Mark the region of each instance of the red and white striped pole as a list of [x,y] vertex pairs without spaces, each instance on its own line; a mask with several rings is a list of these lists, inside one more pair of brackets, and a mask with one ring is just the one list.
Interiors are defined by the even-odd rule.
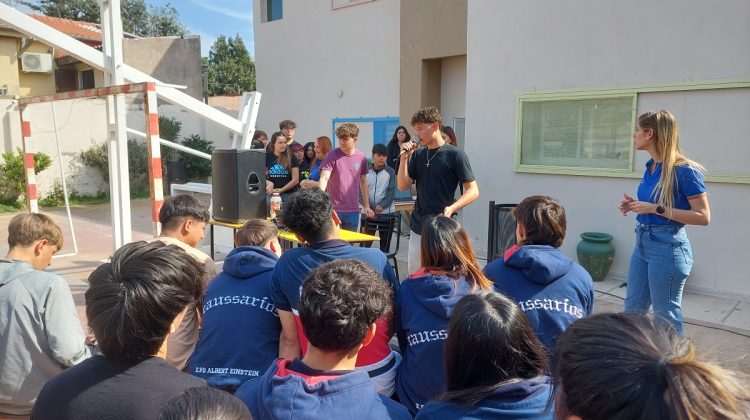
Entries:
[[158,114],[156,89],[156,85],[152,82],[148,82],[144,93],[146,118],[146,129],[147,137],[146,141],[148,156],[148,163],[150,194],[152,203],[152,226],[154,237],[158,236],[160,232],[159,213],[164,200],[163,191],[163,173],[160,152]]
[[22,126],[22,132],[24,155],[23,154],[25,176],[26,180],[26,199],[29,210],[33,213],[39,213],[38,202],[37,189],[34,170],[35,162],[31,139],[31,125],[29,108],[25,105],[20,105],[21,122]]

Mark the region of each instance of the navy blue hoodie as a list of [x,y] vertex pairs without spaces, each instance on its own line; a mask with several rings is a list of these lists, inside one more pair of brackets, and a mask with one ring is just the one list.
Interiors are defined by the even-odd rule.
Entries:
[[268,249],[254,246],[241,246],[231,251],[224,260],[223,270],[209,285],[204,296],[203,309],[203,323],[198,344],[188,363],[188,372],[206,380],[210,386],[233,392],[245,381],[262,375],[278,355],[278,346],[281,327],[276,308],[270,301],[270,284],[272,272],[278,260],[277,256]]
[[484,270],[486,275],[493,281],[497,291],[516,301],[525,314],[550,355],[554,352],[557,339],[562,332],[576,320],[588,316],[593,312],[594,294],[592,279],[586,270],[554,247],[546,245],[527,245],[509,249],[504,256],[504,260],[496,260],[487,265]]
[[491,395],[472,406],[465,406],[449,401],[438,401],[427,404],[419,413],[415,419],[420,420],[448,420],[471,419],[528,420],[532,419],[539,420],[554,420],[554,410],[551,406],[550,411],[545,411],[547,402],[550,395],[551,389],[549,378],[541,376],[536,378],[521,381],[501,386]]
[[407,410],[401,405],[377,392],[373,382],[365,371],[321,371],[310,368],[298,359],[292,360],[278,359],[261,378],[245,382],[234,395],[240,399],[248,406],[254,419],[355,419],[359,420],[378,419],[412,419]]
[[425,274],[418,272],[401,284],[396,301],[395,326],[403,358],[398,370],[396,389],[400,400],[414,415],[429,400],[438,396],[447,390],[443,360],[443,347],[446,339],[449,319],[454,307],[462,297],[472,293],[472,284],[462,277],[456,280],[444,275]]

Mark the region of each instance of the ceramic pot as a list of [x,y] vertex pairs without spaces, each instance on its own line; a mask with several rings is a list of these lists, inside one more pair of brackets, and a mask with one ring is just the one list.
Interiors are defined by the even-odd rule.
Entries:
[[609,234],[597,232],[585,232],[580,235],[581,239],[577,246],[577,255],[579,263],[588,271],[594,281],[602,281],[606,276],[613,262],[615,253],[615,248],[612,243],[613,237]]

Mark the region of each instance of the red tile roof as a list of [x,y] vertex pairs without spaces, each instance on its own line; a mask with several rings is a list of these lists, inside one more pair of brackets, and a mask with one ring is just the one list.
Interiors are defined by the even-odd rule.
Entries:
[[55,29],[81,41],[98,41],[100,44],[102,37],[102,33],[99,24],[59,18],[33,14],[28,14],[33,18]]

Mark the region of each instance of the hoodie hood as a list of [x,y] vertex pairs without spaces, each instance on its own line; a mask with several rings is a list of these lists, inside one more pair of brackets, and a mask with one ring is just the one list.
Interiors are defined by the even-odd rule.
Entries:
[[244,279],[254,277],[265,272],[272,271],[278,260],[278,256],[271,251],[265,248],[256,246],[240,246],[231,251],[224,260],[223,271],[235,278]]
[[547,402],[550,396],[551,389],[549,377],[540,376],[532,379],[523,380],[498,387],[493,393],[472,406],[467,407],[452,401],[436,401],[429,404],[419,412],[422,417],[437,420],[463,418],[489,418],[503,420],[533,419],[538,420],[552,420],[554,416],[553,410],[546,411]]
[[456,279],[454,279],[444,274],[429,274],[421,269],[407,280],[411,289],[417,300],[417,302],[426,308],[431,312],[441,317],[446,318],[450,317],[453,309],[460,299],[467,295],[472,293],[472,284],[466,280],[463,276]]
[[505,264],[518,269],[522,271],[526,278],[535,283],[542,284],[548,284],[558,279],[566,274],[573,268],[574,262],[556,248],[546,245],[527,245],[525,246],[517,247],[515,251],[505,256]]
[[[335,375],[311,376],[290,370],[293,361],[278,359],[261,379],[255,394],[258,418],[349,418],[366,419],[388,417],[386,404],[377,392],[366,371],[341,372]],[[401,408],[404,417],[408,417],[405,409]]]

